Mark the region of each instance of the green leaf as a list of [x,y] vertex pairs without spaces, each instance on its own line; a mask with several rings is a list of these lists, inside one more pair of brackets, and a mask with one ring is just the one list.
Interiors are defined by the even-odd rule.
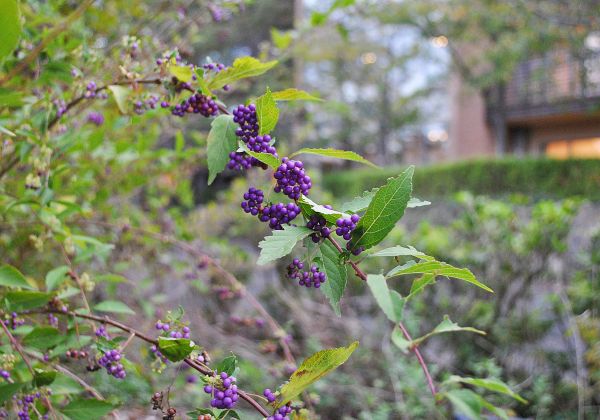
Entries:
[[102,274],[95,276],[94,277],[95,281],[98,282],[117,283],[121,283],[128,282],[128,279],[121,275],[112,273],[105,273],[107,274]]
[[424,201],[414,197],[411,197],[407,205],[407,208],[413,208],[418,207],[427,206],[431,204],[432,203],[428,201]]
[[93,307],[95,311],[113,313],[126,314],[133,315],[136,313],[132,309],[123,302],[117,301],[108,300],[99,303]]
[[264,265],[269,262],[274,261],[287,255],[292,251],[297,242],[303,239],[312,233],[314,231],[306,227],[300,227],[285,225],[282,230],[274,230],[271,235],[266,237],[259,243],[259,247],[261,250],[257,263],[259,265]]
[[387,284],[386,279],[383,275],[367,275],[367,283],[378,304],[390,321],[396,323],[401,322],[405,300],[398,292],[389,289]]
[[0,385],[0,405],[4,404],[4,402],[9,401],[12,397],[14,395],[26,384],[24,383],[9,383]]
[[528,404],[526,400],[516,393],[506,384],[500,380],[495,378],[470,378],[453,375],[443,383],[463,383],[486,389],[490,391],[502,394],[507,395],[524,404]]
[[278,49],[283,50],[287,48],[293,40],[293,36],[291,31],[280,31],[275,28],[271,28],[271,39],[273,43]]
[[350,218],[349,214],[344,213],[331,209],[329,209],[321,205],[315,203],[303,194],[298,202],[299,206],[307,218],[314,214],[319,214],[325,218],[329,223],[335,224],[338,218]]
[[371,190],[363,192],[361,196],[356,197],[352,200],[348,202],[343,203],[341,207],[341,211],[348,212],[357,213],[364,210],[368,207],[379,188],[375,188]]
[[116,85],[111,85],[107,87],[112,93],[119,109],[122,114],[128,114],[127,104],[127,100],[130,94],[130,90],[124,86]]
[[214,368],[217,372],[221,373],[222,372],[226,372],[230,376],[234,375],[238,365],[238,359],[234,354],[225,358],[215,365]]
[[481,413],[483,408],[483,404],[481,404],[481,397],[469,390],[463,389],[458,390],[452,390],[445,393],[445,395],[452,405],[455,411],[461,413],[471,420],[478,420],[482,419]]
[[344,363],[358,346],[358,341],[354,341],[350,346],[332,349],[321,350],[303,361],[299,368],[292,374],[288,382],[282,386],[277,403],[277,407],[284,405],[295,397],[303,392],[306,388]]
[[14,292],[9,292],[5,295],[5,299],[10,310],[13,311],[21,311],[28,310],[44,306],[53,298],[53,294],[49,293],[30,291],[16,291]]
[[420,259],[427,260],[432,260],[433,258],[417,250],[411,246],[406,247],[400,246],[393,246],[395,247],[386,248],[369,255],[371,257],[387,257],[408,256],[412,256]]
[[55,346],[64,341],[66,337],[65,335],[59,332],[59,330],[53,327],[45,326],[41,326],[35,328],[23,338],[23,344],[40,350],[47,350],[47,349]]
[[414,280],[411,287],[407,300],[411,298],[417,294],[426,287],[426,286],[435,282],[435,276],[432,274],[424,274],[424,275]]
[[67,274],[70,270],[68,266],[60,266],[55,268],[48,272],[45,279],[47,292],[54,290],[64,282],[67,278]]
[[210,89],[217,89],[241,79],[260,75],[271,69],[273,67],[278,63],[276,60],[263,63],[255,58],[249,56],[238,58],[234,61],[233,65],[221,71],[215,75],[208,85]]
[[392,334],[392,340],[401,350],[405,351],[412,347],[417,346],[432,336],[439,334],[451,332],[471,332],[483,335],[487,334],[483,331],[470,327],[462,327],[450,320],[448,316],[445,314],[443,321],[430,332],[418,338],[411,341],[406,340],[398,327],[395,328]]
[[290,155],[290,158],[302,154],[310,154],[329,157],[340,159],[353,161],[367,165],[375,168],[379,167],[358,154],[354,152],[350,151],[339,150],[330,148],[325,149],[317,148],[303,148]]
[[261,162],[274,169],[275,169],[281,165],[281,160],[277,157],[269,153],[255,152],[251,151],[247,148],[245,144],[240,143],[240,149],[251,156],[255,158]]
[[387,277],[391,277],[410,274],[432,274],[436,276],[444,276],[459,279],[475,285],[489,292],[494,293],[492,289],[477,280],[476,278],[470,270],[464,268],[460,269],[446,263],[437,261],[425,261],[412,265],[411,267],[391,270],[387,275]]
[[238,139],[235,133],[237,125],[233,120],[233,117],[229,115],[220,115],[213,120],[211,124],[211,129],[208,135],[207,142],[207,159],[209,175],[208,180],[208,186],[212,183],[218,174],[223,171],[229,159],[229,154],[236,150]]
[[0,30],[0,62],[17,47],[21,32],[21,22],[19,6],[17,0],[0,0],[0,26],[3,30]]
[[77,399],[72,401],[63,408],[62,407],[61,412],[73,420],[92,420],[104,418],[109,413],[117,407],[107,402],[94,399]]
[[315,260],[321,272],[325,272],[327,279],[320,287],[321,292],[328,298],[335,313],[339,316],[341,315],[340,302],[346,287],[347,281],[347,269],[346,265],[340,262],[339,253],[335,247],[330,242],[326,241],[319,245],[315,255]]
[[193,351],[195,346],[194,342],[188,339],[180,338],[175,338],[159,337],[158,340],[159,348],[162,354],[169,360],[173,362],[180,361],[184,359]]
[[270,133],[275,127],[279,118],[279,110],[270,89],[267,87],[266,93],[257,99],[256,104],[256,111],[259,128],[259,135],[264,135]]
[[204,70],[200,68],[196,68],[195,72],[197,76],[197,82],[199,86],[201,91],[204,95],[211,96],[213,95],[212,91],[211,91],[205,78],[204,79],[204,74],[205,74]]
[[168,66],[168,70],[170,74],[178,79],[179,81],[187,83],[191,81],[193,74],[193,70],[188,66],[181,66],[170,63]]
[[310,101],[323,101],[322,99],[315,96],[305,91],[294,88],[290,88],[280,91],[272,92],[273,99],[278,102],[281,101],[293,101],[297,100]]
[[0,267],[0,286],[11,287],[17,287],[31,290],[36,288],[29,284],[23,274],[18,270],[14,267],[10,265],[4,265]]
[[39,369],[35,369],[35,374],[32,383],[33,387],[40,387],[49,385],[53,383],[57,375],[57,371],[51,370],[53,371],[46,371]]
[[412,177],[414,168],[411,166],[400,175],[398,177],[389,179],[386,185],[380,188],[376,193],[352,234],[351,245],[354,249],[359,247],[370,248],[382,241],[393,228],[403,215],[411,194],[412,188]]

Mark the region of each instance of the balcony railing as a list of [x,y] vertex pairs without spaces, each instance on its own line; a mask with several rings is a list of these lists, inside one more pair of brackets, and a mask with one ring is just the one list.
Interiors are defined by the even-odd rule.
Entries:
[[[564,50],[550,52],[539,58],[533,58],[522,62],[516,67],[512,78],[506,85],[504,92],[504,106],[507,122],[565,114],[578,113],[600,109],[600,52],[587,52],[580,56]],[[488,111],[493,112],[497,107],[497,102],[493,100],[488,102]]]

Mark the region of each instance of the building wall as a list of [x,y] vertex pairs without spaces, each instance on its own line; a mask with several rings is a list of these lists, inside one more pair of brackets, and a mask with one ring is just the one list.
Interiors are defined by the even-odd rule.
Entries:
[[464,83],[459,76],[455,74],[451,77],[450,90],[451,104],[448,147],[445,156],[450,161],[476,157],[494,155],[495,151],[493,137],[485,118],[485,103],[481,94]]
[[548,122],[543,125],[538,125],[531,127],[530,131],[529,150],[530,153],[544,153],[548,143],[555,142],[588,139],[600,139],[600,116],[596,115],[569,121]]

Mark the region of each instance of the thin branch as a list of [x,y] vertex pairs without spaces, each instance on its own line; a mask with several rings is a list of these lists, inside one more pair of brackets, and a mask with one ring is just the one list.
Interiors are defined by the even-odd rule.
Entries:
[[[434,383],[426,363],[420,352],[418,345],[413,345],[411,349],[417,358],[420,365],[425,375],[429,389],[434,398],[436,397],[437,393]],[[349,260],[348,262],[354,270],[356,274],[361,280],[365,281],[367,280],[367,276],[360,268],[356,262]],[[398,322],[398,325],[406,339],[412,342],[412,338],[408,331],[402,322]],[[330,241],[341,254],[343,251],[342,249],[335,239],[330,236],[328,238]]]

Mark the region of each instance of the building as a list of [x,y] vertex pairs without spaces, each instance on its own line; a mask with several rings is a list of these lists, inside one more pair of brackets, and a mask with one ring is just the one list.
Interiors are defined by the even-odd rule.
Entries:
[[544,155],[557,158],[580,157],[600,158],[600,48],[594,48],[578,54],[564,50],[558,50],[521,62],[515,69],[511,80],[507,83],[497,85],[485,92],[477,91],[462,81],[459,76],[454,75],[450,86],[451,110],[449,137],[446,154],[448,161],[473,157],[509,154],[520,155]]

